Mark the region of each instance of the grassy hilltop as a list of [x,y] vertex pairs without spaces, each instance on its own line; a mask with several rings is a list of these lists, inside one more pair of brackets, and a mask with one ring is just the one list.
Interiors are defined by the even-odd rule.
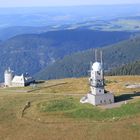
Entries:
[[[42,140],[46,139],[57,140],[61,139],[68,140],[74,139],[75,140],[98,140],[98,139],[102,140],[106,139],[110,140],[114,139],[117,140],[128,139],[126,140],[139,139],[140,137],[140,112],[139,110],[140,106],[140,102],[139,93],[140,89],[127,89],[124,85],[129,84],[140,83],[140,76],[122,76],[118,77],[106,77],[106,89],[114,93],[117,101],[121,101],[128,100],[128,104],[123,104],[121,107],[109,109],[104,109],[99,107],[95,107],[89,104],[83,104],[79,103],[80,98],[84,95],[89,91],[88,78],[81,78],[77,79],[75,78],[69,79],[53,80],[38,84],[36,87],[16,88],[0,89],[0,139],[3,140],[7,139],[14,140],[16,139],[21,140],[33,140]],[[31,106],[25,110],[23,117],[21,117],[21,112],[27,101],[31,101]]]

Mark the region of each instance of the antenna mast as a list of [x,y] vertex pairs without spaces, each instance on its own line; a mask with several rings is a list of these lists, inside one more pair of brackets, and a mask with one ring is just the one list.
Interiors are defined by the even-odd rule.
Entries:
[[101,64],[103,67],[103,55],[101,50],[100,53]]
[[95,62],[97,62],[97,49],[95,49]]

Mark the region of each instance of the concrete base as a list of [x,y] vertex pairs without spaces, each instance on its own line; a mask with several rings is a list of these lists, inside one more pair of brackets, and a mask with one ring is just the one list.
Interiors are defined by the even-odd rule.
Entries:
[[85,97],[81,98],[80,102],[83,103],[89,103],[94,105],[98,105],[109,104],[114,103],[114,95],[111,93],[107,93],[99,95],[95,95],[90,93],[88,93]]

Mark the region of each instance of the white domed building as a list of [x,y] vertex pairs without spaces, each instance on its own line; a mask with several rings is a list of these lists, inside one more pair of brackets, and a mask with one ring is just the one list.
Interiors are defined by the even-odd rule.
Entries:
[[90,85],[90,89],[91,89],[90,93],[89,93],[80,100],[81,103],[89,103],[95,105],[109,104],[114,103],[114,96],[113,94],[109,92],[105,92],[104,85],[104,75],[103,71],[102,56],[102,52],[101,55],[101,62],[98,62],[96,58],[96,61],[92,64],[90,74],[91,75],[89,79]]
[[9,67],[8,70],[5,70],[4,75],[4,83],[5,87],[24,87],[30,85],[30,84],[35,82],[35,80],[27,74],[18,75],[14,75],[14,73]]

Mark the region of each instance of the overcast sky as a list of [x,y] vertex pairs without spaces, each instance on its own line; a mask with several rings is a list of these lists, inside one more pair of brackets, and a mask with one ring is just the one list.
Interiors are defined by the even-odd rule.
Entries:
[[79,5],[96,5],[103,4],[101,5],[106,4],[137,4],[139,3],[140,5],[140,0],[0,0],[0,7],[21,7],[32,6],[30,7],[35,6],[64,6]]

